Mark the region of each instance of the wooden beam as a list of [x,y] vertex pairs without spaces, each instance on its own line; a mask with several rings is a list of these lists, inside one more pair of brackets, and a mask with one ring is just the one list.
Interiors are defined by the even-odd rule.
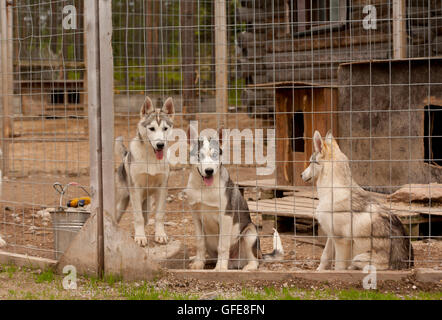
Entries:
[[101,119],[102,154],[103,186],[103,207],[111,216],[115,216],[114,158],[114,111],[113,90],[114,86],[113,65],[112,36],[112,0],[100,1],[99,13],[100,15],[100,67]]
[[403,59],[407,57],[407,43],[406,38],[407,40],[406,25],[406,7],[405,0],[393,0],[393,59]]
[[298,23],[296,31],[299,32],[305,31],[306,30],[307,20],[306,1],[304,0],[297,0],[297,23]]
[[228,63],[227,50],[228,46],[227,39],[227,27],[226,4],[226,0],[215,0],[215,52],[216,74],[216,110],[218,117],[218,125],[221,126],[225,123],[225,119],[228,109]]
[[2,91],[2,169],[2,175],[7,176],[9,169],[9,138],[11,137],[12,129],[12,121],[13,75],[12,50],[12,11],[9,6],[7,0],[0,0],[1,40],[1,57]]
[[88,66],[88,105],[90,148],[90,180],[93,199],[92,200],[91,213],[97,215],[97,273],[100,278],[104,273],[104,249],[103,210],[107,210],[114,218],[115,205],[114,194],[113,145],[113,63],[111,42],[112,30],[112,19],[111,0],[95,0],[88,2],[88,10],[85,9],[87,58]]
[[195,105],[195,78],[197,66],[195,64],[195,30],[196,4],[196,0],[182,0],[180,3],[180,14],[181,52],[182,50],[181,59],[182,59],[181,64],[183,79],[182,93],[183,97],[183,112],[188,113],[191,118],[195,117],[196,110]]
[[147,40],[145,45],[146,83],[146,91],[152,91],[156,89],[158,85],[158,65],[160,60],[159,38],[160,16],[161,11],[160,8],[162,1],[158,0],[146,0],[146,24],[146,32]]

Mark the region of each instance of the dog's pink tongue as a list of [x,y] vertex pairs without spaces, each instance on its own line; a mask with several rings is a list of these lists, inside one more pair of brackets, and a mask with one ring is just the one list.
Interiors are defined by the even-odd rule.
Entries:
[[206,185],[207,186],[211,186],[213,183],[214,177],[212,176],[208,177],[205,177],[203,178],[204,182]]
[[156,157],[158,160],[162,160],[163,158],[163,150],[157,150],[155,151]]

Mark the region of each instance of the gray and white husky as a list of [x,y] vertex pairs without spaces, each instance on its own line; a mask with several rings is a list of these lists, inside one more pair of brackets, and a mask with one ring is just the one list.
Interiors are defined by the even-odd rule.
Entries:
[[147,242],[144,227],[148,220],[148,215],[151,211],[153,199],[155,206],[155,241],[159,243],[165,243],[169,240],[164,229],[164,211],[167,194],[167,188],[169,173],[169,165],[167,159],[167,147],[168,137],[173,128],[174,106],[172,98],[168,98],[161,109],[154,107],[150,98],[147,96],[140,110],[140,119],[137,125],[137,135],[130,141],[128,151],[124,145],[122,137],[116,138],[116,153],[122,157],[122,163],[118,168],[116,180],[117,191],[116,202],[116,216],[118,222],[130,202],[132,207],[134,219],[135,241],[141,246],[145,246]]
[[313,139],[314,151],[310,159],[310,165],[302,174],[302,179],[307,182],[309,181],[316,182],[319,203],[316,209],[315,215],[321,227],[328,237],[321,259],[318,270],[330,269],[332,267],[333,255],[335,255],[335,269],[339,270],[348,269],[362,269],[367,265],[374,265],[378,270],[410,268],[413,264],[413,250],[401,221],[377,200],[371,197],[369,193],[361,188],[352,178],[349,161],[345,154],[341,151],[330,131],[324,141],[319,132],[315,131]]
[[[222,140],[222,134],[220,130],[220,141],[216,135],[212,137],[203,136],[196,140],[190,140],[190,155],[191,169],[186,190],[193,217],[197,244],[197,250],[195,259],[190,265],[190,269],[203,269],[206,261],[206,254],[210,260],[216,260],[215,270],[240,269],[247,270],[256,270],[259,265],[259,259],[276,260],[283,259],[283,250],[279,235],[275,230],[273,238],[274,251],[270,254],[263,255],[260,249],[260,243],[256,226],[252,223],[247,203],[237,186],[232,181],[226,168],[222,165],[221,158],[222,151],[218,143]],[[194,130],[192,136],[197,137],[197,131],[191,126],[189,130]]]

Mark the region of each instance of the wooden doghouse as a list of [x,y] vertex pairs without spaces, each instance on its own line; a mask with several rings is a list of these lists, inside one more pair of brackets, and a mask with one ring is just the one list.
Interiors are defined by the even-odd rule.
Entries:
[[279,82],[265,85],[274,87],[276,100],[276,112],[275,116],[276,120],[276,150],[277,174],[276,181],[278,185],[306,185],[301,178],[301,174],[307,165],[313,149],[312,138],[315,130],[319,130],[324,135],[330,128],[337,137],[337,126],[336,112],[338,105],[338,91],[336,87],[328,86],[314,86],[311,84],[303,82]]

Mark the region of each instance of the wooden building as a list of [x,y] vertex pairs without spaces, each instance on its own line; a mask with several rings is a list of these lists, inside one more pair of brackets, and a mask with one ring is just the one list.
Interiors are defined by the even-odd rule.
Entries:
[[372,190],[390,192],[405,183],[442,182],[442,155],[437,151],[440,141],[434,121],[441,121],[442,107],[442,3],[438,0],[401,0],[397,1],[381,0],[243,0],[237,14],[239,22],[245,24],[245,31],[237,36],[242,55],[238,63],[247,87],[242,96],[250,113],[275,115],[277,134],[277,183],[287,185],[303,185],[299,176],[311,154],[312,149],[311,140],[314,130],[319,129],[322,134],[331,129],[338,138],[343,150],[354,163],[353,173],[357,182]]

